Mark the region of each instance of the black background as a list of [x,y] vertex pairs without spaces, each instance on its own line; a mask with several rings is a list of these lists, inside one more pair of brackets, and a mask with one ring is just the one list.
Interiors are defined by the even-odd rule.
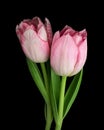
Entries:
[[[76,30],[81,30],[86,28],[88,35],[88,54],[86,63],[84,67],[84,72],[83,79],[80,90],[76,99],[70,111],[64,120],[62,130],[71,129],[69,130],[76,129],[89,129],[102,126],[97,124],[101,119],[100,108],[101,110],[100,99],[101,87],[98,83],[99,75],[99,70],[102,71],[101,67],[103,56],[100,58],[101,51],[102,47],[102,41],[100,41],[102,24],[101,25],[102,19],[102,9],[99,3],[92,4],[84,1],[80,3],[75,1],[74,0],[72,4],[70,1],[56,2],[47,1],[42,2],[30,1],[22,3],[18,1],[16,2],[12,2],[7,4],[6,11],[1,12],[3,17],[1,21],[5,24],[3,27],[4,32],[3,33],[3,41],[4,49],[0,51],[2,52],[3,50],[1,62],[4,68],[2,76],[3,78],[3,94],[2,99],[3,105],[3,111],[4,109],[3,116],[4,126],[13,129],[27,129],[31,130],[38,129],[44,129],[45,125],[44,114],[44,101],[34,83],[31,77],[26,64],[25,57],[24,53],[23,53],[17,37],[15,31],[16,25],[20,23],[23,19],[32,18],[36,16],[40,17],[44,23],[44,18],[47,17],[50,21],[53,29],[53,33],[58,30],[61,30],[66,24],[72,27]],[[7,28],[4,30],[5,26]],[[101,75],[100,78],[101,80]]]

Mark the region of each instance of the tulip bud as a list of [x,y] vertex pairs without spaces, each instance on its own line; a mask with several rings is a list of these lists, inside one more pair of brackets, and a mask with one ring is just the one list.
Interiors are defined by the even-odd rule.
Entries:
[[50,57],[51,61],[51,65],[53,69],[58,75],[63,76],[72,76],[78,73],[83,67],[85,63],[87,55],[87,33],[85,29],[81,31],[76,31],[70,27],[69,26],[65,26],[63,30],[61,32],[57,31],[54,35],[52,43],[51,51],[51,55]]
[[50,55],[50,44],[52,43],[48,43],[52,41],[51,37],[52,35],[52,31],[50,23],[48,19],[45,19],[45,24],[43,24],[39,17],[34,17],[33,19],[29,19],[23,20],[20,24],[16,26],[16,33],[19,39],[23,50],[26,56],[32,60],[33,61],[37,63],[46,62],[48,59]]

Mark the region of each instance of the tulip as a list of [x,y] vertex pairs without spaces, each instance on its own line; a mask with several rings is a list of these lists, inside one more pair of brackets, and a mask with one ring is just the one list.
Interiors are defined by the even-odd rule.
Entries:
[[72,76],[78,73],[83,67],[85,63],[87,56],[87,33],[85,28],[84,30],[77,32],[79,31],[76,31],[70,27],[69,26],[65,26],[63,30],[59,32],[58,30],[54,35],[51,48],[51,54],[50,58],[51,66],[56,73],[57,74],[61,76]]
[[39,63],[46,62],[48,59],[50,55],[50,47],[52,39],[52,32],[51,25],[48,19],[46,17],[45,19],[45,23],[44,25],[39,17],[34,17],[33,19],[29,19],[23,20],[20,24],[16,26],[16,33],[20,41],[23,51],[28,58],[37,63]]

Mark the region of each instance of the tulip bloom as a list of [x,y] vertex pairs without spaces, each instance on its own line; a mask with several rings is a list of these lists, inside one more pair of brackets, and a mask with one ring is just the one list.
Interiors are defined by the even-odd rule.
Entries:
[[81,70],[85,63],[87,55],[87,33],[85,29],[81,31],[76,31],[70,27],[69,26],[65,26],[63,30],[60,33],[58,30],[55,34],[53,38],[51,50],[51,58],[50,56],[51,61],[51,65],[53,69],[58,75],[63,76],[72,76],[76,74]]
[[39,17],[34,17],[33,19],[29,19],[23,20],[20,24],[16,26],[16,33],[19,39],[23,50],[26,56],[32,60],[33,61],[37,63],[39,63],[47,61],[50,55],[50,46],[52,39],[52,31],[50,23],[48,19],[46,17],[45,22],[45,24],[43,24]]

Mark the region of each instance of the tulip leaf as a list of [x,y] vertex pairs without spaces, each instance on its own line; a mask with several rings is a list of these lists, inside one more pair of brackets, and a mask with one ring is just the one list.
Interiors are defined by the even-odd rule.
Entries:
[[51,68],[51,87],[50,88],[51,100],[53,112],[53,115],[56,122],[57,122],[58,112],[59,96],[60,90],[60,85],[61,79],[60,81],[60,76],[56,75],[56,74]]
[[45,121],[47,117],[47,115],[46,112],[47,114],[46,110],[47,112],[46,104],[44,105],[44,109]]
[[32,77],[35,83],[43,97],[46,102],[47,102],[48,98],[48,96],[45,88],[41,74],[38,67],[36,63],[35,63],[29,59],[27,57],[27,64]]
[[47,61],[46,64],[46,68],[48,79],[48,84],[50,87],[51,81],[51,72],[50,61]]
[[75,100],[79,90],[81,84],[83,72],[83,70],[82,70],[76,75],[75,75],[67,91],[65,95],[64,104],[64,110],[63,117],[64,119],[70,109],[72,105]]

